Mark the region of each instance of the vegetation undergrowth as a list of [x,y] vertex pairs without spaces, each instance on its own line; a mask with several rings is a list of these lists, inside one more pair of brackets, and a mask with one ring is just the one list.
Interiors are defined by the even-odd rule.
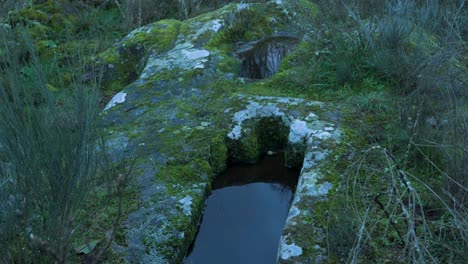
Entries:
[[296,1],[294,16],[298,27],[306,34],[306,40],[282,62],[278,73],[269,79],[237,84],[233,81],[234,91],[251,94],[302,97],[341,105],[347,150],[340,152],[340,162],[330,169],[340,174],[338,192],[327,202],[319,207],[326,212],[329,262],[336,263],[388,262],[393,263],[463,263],[467,244],[468,212],[466,208],[467,180],[467,156],[466,75],[466,31],[461,25],[468,19],[463,1],[360,1],[314,1],[319,11],[313,15],[303,12],[300,1]]
[[[120,222],[123,214],[135,209],[133,192],[128,187],[130,179],[131,166],[127,165],[122,166],[107,158],[105,138],[99,115],[100,109],[97,82],[83,82],[74,78],[65,86],[60,70],[57,79],[61,89],[55,89],[34,48],[34,41],[26,30],[14,31],[6,27],[0,34],[0,89],[0,209],[1,263],[68,263],[72,260],[78,261],[78,254],[83,255],[87,262],[94,263],[108,258],[108,250],[112,242],[118,240],[121,235]],[[99,205],[99,217],[93,217],[98,209],[88,206],[99,201],[103,202],[106,197],[114,197],[111,203],[103,203]],[[13,37],[25,46],[27,56],[10,44]]]
[[349,148],[343,156],[347,169],[341,175],[340,191],[328,203],[328,251],[330,261],[340,263],[386,262],[393,263],[463,263],[467,244],[468,212],[466,208],[467,180],[467,156],[466,75],[466,30],[461,27],[467,17],[463,1],[448,2],[440,1],[371,1],[349,1],[318,1],[320,24],[316,19],[308,20],[305,14],[299,26],[311,39],[299,47],[297,56],[290,56],[276,77],[280,83],[269,89],[295,91],[313,99],[325,98],[343,104],[344,128],[350,142]]

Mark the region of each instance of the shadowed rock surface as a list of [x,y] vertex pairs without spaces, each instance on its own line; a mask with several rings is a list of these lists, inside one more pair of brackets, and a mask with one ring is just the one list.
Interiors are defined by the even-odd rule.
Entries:
[[238,52],[239,56],[242,60],[241,73],[240,72],[241,77],[245,77],[253,79],[262,79],[270,77],[277,71],[281,62],[287,54],[297,46],[299,40],[297,38],[283,34],[277,36],[269,37],[260,41],[244,44],[241,47]]

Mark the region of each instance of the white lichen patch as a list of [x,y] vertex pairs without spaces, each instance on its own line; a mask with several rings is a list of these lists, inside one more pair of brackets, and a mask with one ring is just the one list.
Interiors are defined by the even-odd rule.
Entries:
[[[248,104],[244,110],[239,111],[234,114],[233,119],[234,126],[228,134],[228,137],[234,140],[238,140],[241,136],[242,132],[242,123],[246,120],[254,118],[269,117],[273,116],[280,117],[285,121],[285,125],[290,126],[289,141],[291,143],[301,143],[311,136],[321,139],[325,139],[331,137],[330,133],[324,130],[325,123],[317,120],[317,115],[313,113],[309,113],[309,115],[302,119],[298,119],[291,116],[286,115],[283,109],[293,106],[307,105],[322,106],[323,104],[319,102],[307,102],[303,99],[298,98],[263,96],[256,96],[248,97],[241,95],[238,97],[249,99]],[[315,121],[310,124],[309,121]],[[228,113],[227,109],[224,113]]]
[[223,25],[221,20],[219,19],[218,19],[211,21],[212,25],[211,26],[211,30],[215,32],[218,32],[219,30]]
[[313,101],[308,101],[306,104],[306,106],[320,106],[320,107],[324,105],[323,102]]
[[200,69],[204,68],[204,64],[207,62],[210,55],[210,52],[206,50],[194,48],[193,44],[188,42],[176,45],[173,49],[163,54],[158,54],[154,53],[148,57],[148,61],[145,67],[140,76],[141,79],[145,79],[159,72],[175,69],[186,70]]
[[[297,189],[296,196],[304,196],[304,195],[316,197],[320,196],[324,196],[334,187],[331,183],[326,181],[321,183],[317,183],[320,178],[321,180],[322,176],[318,171],[313,169],[309,170],[303,169],[300,178],[299,183]],[[295,201],[292,203],[294,204],[297,202]]]
[[206,50],[195,50],[191,49],[193,50],[182,50],[182,53],[185,57],[185,59],[190,60],[196,60],[207,57],[210,55],[210,52]]
[[195,129],[202,130],[210,126],[212,124],[209,122],[201,122],[201,123],[200,125],[195,127]]
[[327,194],[332,189],[333,185],[329,182],[323,182],[325,183],[310,185],[312,186],[305,186],[306,192],[307,190],[306,194],[310,196],[323,196]]
[[283,1],[281,0],[274,0],[274,3],[278,5],[282,5],[283,3]]
[[249,103],[244,110],[239,111],[235,113],[232,119],[234,125],[230,132],[226,135],[233,140],[237,140],[241,137],[242,131],[242,123],[248,119],[266,117],[285,117],[285,113],[281,111],[277,105],[270,103],[263,104],[249,99]]
[[[296,120],[291,116],[286,115],[285,112],[289,107],[294,106],[306,105],[307,103],[311,103],[314,105],[321,105],[321,102],[307,102],[303,99],[299,98],[264,96],[251,96],[239,95],[238,97],[242,99],[246,99],[248,103],[244,110],[239,111],[234,114],[232,119],[233,127],[228,134],[228,137],[234,140],[238,140],[241,136],[242,132],[242,123],[247,120],[254,118],[271,117],[280,117],[284,121],[285,125],[290,126],[292,122],[291,128],[292,134],[290,134],[290,141],[294,143],[299,142],[315,131],[307,128],[307,123],[301,120]],[[227,109],[223,112],[227,113],[232,109]],[[314,115],[312,112],[309,116]]]
[[109,133],[113,135],[111,136],[107,139],[105,143],[108,152],[120,152],[124,151],[127,147],[129,143],[129,139],[124,133],[120,132],[116,133]]
[[[277,263],[289,263],[290,259],[300,253],[299,249],[312,247],[308,242],[300,239],[288,231],[291,229],[296,230],[301,229],[303,225],[309,225],[314,223],[307,222],[314,213],[311,209],[314,202],[325,199],[334,186],[331,182],[324,181],[324,176],[319,168],[330,152],[328,144],[326,150],[322,144],[326,139],[328,143],[330,138],[338,141],[340,134],[339,129],[335,128],[335,125],[319,120],[315,114],[311,113],[305,118],[294,119],[291,123],[289,141],[302,144],[306,144],[306,149],[304,157],[303,165],[294,197],[286,222],[278,254],[279,259]],[[320,263],[326,261],[326,251],[321,249],[314,252],[314,258]],[[302,263],[302,258],[298,257],[298,263]],[[285,238],[287,238],[288,243],[285,243]],[[319,239],[314,242],[319,242]]]
[[317,133],[314,133],[313,136],[320,139],[327,139],[331,137],[332,136],[331,133],[325,131],[321,131]]
[[300,210],[296,207],[295,206],[291,206],[291,207],[288,214],[288,218],[292,219],[293,218],[299,215],[300,214]]
[[104,109],[104,111],[105,111],[118,104],[125,102],[126,96],[127,94],[124,92],[120,92],[115,95],[114,96],[108,103]]
[[310,121],[316,119],[317,117],[317,115],[313,113],[309,113],[309,114],[305,119],[306,121]]
[[309,136],[312,132],[307,126],[307,123],[304,121],[295,119],[292,123],[291,127],[290,128],[289,141],[292,143],[299,143]]
[[313,149],[317,149],[315,148],[311,148],[305,155],[302,170],[302,172],[308,171],[316,165],[317,165],[317,162],[323,160],[326,156],[327,153],[323,151],[312,151]]
[[239,11],[247,9],[250,7],[250,4],[246,3],[239,3],[237,6],[237,11]]
[[191,206],[193,202],[193,198],[191,196],[187,195],[187,196],[180,200],[179,201],[180,204],[184,214],[187,215],[191,215]]
[[[323,103],[317,102],[306,102],[306,100],[301,98],[285,97],[264,96],[251,96],[248,98],[251,98],[257,101],[261,101],[263,102],[267,101],[269,102],[282,104],[291,105],[298,105],[302,103],[308,104],[308,103],[321,105]],[[241,95],[238,97],[242,98],[246,96]]]
[[212,32],[213,34],[218,32],[223,25],[223,20],[219,19],[209,20],[211,21],[202,22],[198,21],[194,22],[192,22],[188,25],[190,29],[188,30],[192,33],[190,33],[186,36],[179,36],[178,43],[183,43],[189,41],[195,43],[201,38],[209,38],[206,34]]
[[303,191],[314,186],[317,182],[318,177],[319,179],[319,175],[315,170],[305,171],[303,170],[300,176],[299,183],[297,187],[297,190],[301,191],[298,193],[303,193]]
[[242,131],[242,127],[240,125],[236,125],[228,134],[227,136],[232,139],[235,140],[239,139],[241,135]]
[[293,243],[289,244],[287,244],[284,237],[281,237],[278,255],[282,260],[287,260],[291,258],[292,257],[296,257],[302,255],[302,248]]

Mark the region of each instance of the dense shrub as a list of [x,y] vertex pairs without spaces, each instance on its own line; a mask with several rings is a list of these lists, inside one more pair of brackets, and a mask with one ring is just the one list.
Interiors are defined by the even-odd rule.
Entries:
[[[387,8],[387,14],[381,17],[375,17],[370,23],[360,22],[363,33],[367,37],[372,55],[371,65],[393,81],[395,85],[395,92],[402,96],[402,105],[400,115],[404,124],[408,120],[415,122],[415,129],[408,132],[411,136],[417,150],[421,151],[420,145],[439,150],[430,152],[445,153],[436,157],[426,152],[426,157],[447,173],[450,178],[466,187],[466,165],[466,147],[467,119],[464,113],[465,109],[467,93],[465,88],[467,68],[462,62],[466,60],[463,55],[466,43],[460,30],[460,26],[466,19],[466,14],[455,6],[449,5],[440,6],[437,1],[428,1],[418,4],[412,1],[393,1]],[[458,197],[462,202],[465,197]]]
[[[355,142],[354,154],[362,152],[362,156],[356,155],[341,185],[347,194],[334,197],[344,202],[348,201],[354,215],[352,219],[343,219],[340,213],[330,214],[329,232],[344,239],[329,238],[331,257],[338,256],[340,260],[354,263],[367,262],[462,263],[465,248],[468,243],[466,197],[468,190],[468,160],[466,141],[468,134],[466,107],[468,69],[466,65],[466,30],[462,25],[466,23],[467,15],[464,1],[373,1],[366,7],[367,1],[351,1],[317,1],[323,19],[310,20],[306,25],[315,25],[314,30],[308,34],[317,45],[319,52],[327,55],[317,57],[321,69],[331,69],[336,78],[324,78],[337,87],[347,86],[358,92],[347,101],[353,106],[352,120],[346,123],[362,138]],[[338,226],[352,223],[354,227],[354,236]],[[381,250],[388,247],[395,249],[390,253]]]
[[[8,52],[3,53],[0,68],[0,192],[0,253],[2,260],[8,263],[28,263],[54,260],[59,263],[63,263],[69,258],[71,237],[73,232],[74,214],[93,186],[98,163],[98,139],[99,134],[98,115],[99,108],[95,89],[76,84],[60,96],[51,91],[51,87],[30,46],[31,59],[27,62],[21,61],[15,51],[5,44],[10,37],[3,35],[0,42],[1,48]],[[24,38],[24,43],[31,44],[30,38]],[[30,70],[24,75],[25,64]]]
[[[128,27],[131,28],[141,27],[143,25],[163,19],[168,18],[175,18],[186,19],[198,13],[202,7],[206,7],[203,0],[179,0],[175,1],[171,0],[156,1],[150,0],[123,0],[121,4],[119,4],[123,12],[124,17]],[[212,1],[211,5],[218,6],[220,1]]]
[[8,12],[16,10],[20,8],[25,5],[26,1],[12,0],[4,0],[0,1],[0,23],[3,23],[6,19],[8,15]]
[[163,0],[159,1],[149,0],[121,0],[116,2],[120,9],[128,28],[133,29],[149,23],[168,18],[186,19],[205,12],[213,10],[231,2],[264,2],[267,0],[252,1],[230,0],[213,0],[209,1],[199,0]]

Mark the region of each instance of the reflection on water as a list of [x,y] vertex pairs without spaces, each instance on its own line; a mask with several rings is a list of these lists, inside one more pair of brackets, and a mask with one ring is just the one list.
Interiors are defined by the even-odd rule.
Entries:
[[192,249],[184,263],[189,264],[249,264],[263,264],[276,263],[277,247],[292,199],[299,171],[284,167],[283,155],[268,157],[258,164],[233,166],[215,180],[212,193],[205,202],[205,210],[198,234]]

